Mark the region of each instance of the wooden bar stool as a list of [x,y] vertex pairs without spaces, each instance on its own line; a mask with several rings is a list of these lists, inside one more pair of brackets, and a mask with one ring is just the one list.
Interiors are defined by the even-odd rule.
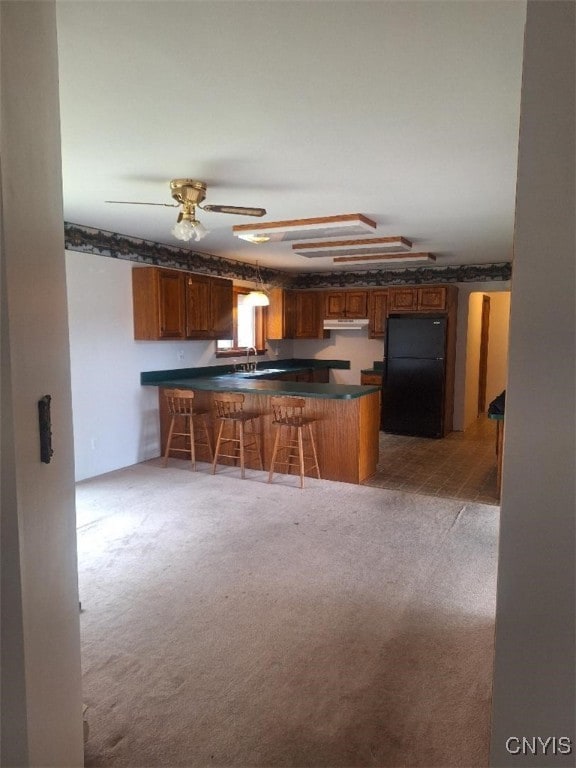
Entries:
[[[164,457],[163,466],[166,467],[170,451],[176,451],[189,454],[193,470],[196,470],[196,445],[207,446],[211,462],[213,458],[212,445],[207,420],[209,413],[207,409],[195,409],[193,405],[194,397],[194,391],[188,390],[173,389],[164,391],[171,419]],[[202,425],[205,442],[201,442],[196,438],[194,424],[195,420],[199,421]],[[183,438],[184,447],[172,447],[173,438]],[[182,431],[176,431],[177,426]]]
[[[308,467],[309,471],[316,470],[318,479],[321,479],[312,427],[316,419],[304,416],[305,399],[296,397],[271,397],[270,401],[273,412],[273,419],[272,424],[276,426],[276,432],[269,474],[268,482],[272,481],[276,463],[287,465],[288,475],[293,466],[298,466],[300,477],[300,488],[304,487],[305,462],[310,459],[313,463]],[[306,429],[309,445],[312,455],[304,455],[304,433]],[[282,451],[286,452],[286,460],[277,462],[277,454]]]
[[[231,458],[240,462],[241,478],[245,479],[245,452],[256,453],[261,469],[263,469],[260,441],[258,433],[255,428],[255,423],[260,417],[260,413],[244,411],[243,406],[245,396],[241,393],[217,393],[213,397],[216,419],[220,421],[212,469],[212,474],[216,473],[216,465],[219,457]],[[227,453],[222,450],[222,444],[233,443],[233,453]],[[228,434],[224,433],[226,425],[228,425]]]

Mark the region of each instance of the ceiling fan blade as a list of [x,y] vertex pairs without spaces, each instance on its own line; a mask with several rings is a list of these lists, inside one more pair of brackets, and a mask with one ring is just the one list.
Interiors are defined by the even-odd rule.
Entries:
[[149,205],[167,207],[179,207],[179,204],[170,204],[154,203],[135,201],[124,201],[108,200],[104,200],[105,203],[123,204],[140,205]]
[[198,206],[203,210],[211,212],[216,212],[233,214],[260,217],[266,215],[266,209],[262,208],[245,207],[237,206],[211,205],[205,205],[203,206]]

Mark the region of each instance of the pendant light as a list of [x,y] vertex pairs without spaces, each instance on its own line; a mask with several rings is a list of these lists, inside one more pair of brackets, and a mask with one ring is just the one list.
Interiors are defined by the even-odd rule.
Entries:
[[258,284],[258,288],[249,292],[246,298],[246,302],[251,306],[258,307],[269,306],[270,302],[269,297],[266,292],[259,268],[258,262],[256,262],[256,268]]

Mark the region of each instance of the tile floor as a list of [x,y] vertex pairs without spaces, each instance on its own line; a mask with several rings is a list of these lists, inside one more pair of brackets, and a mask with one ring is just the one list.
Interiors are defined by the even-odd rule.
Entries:
[[492,504],[499,504],[496,482],[496,422],[481,415],[476,422],[463,432],[452,432],[444,439],[433,439],[380,433],[380,451],[377,472],[363,484],[365,485]]

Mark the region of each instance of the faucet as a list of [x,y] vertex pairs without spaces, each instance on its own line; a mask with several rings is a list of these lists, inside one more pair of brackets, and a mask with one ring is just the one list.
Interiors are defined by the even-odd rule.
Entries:
[[255,356],[257,355],[257,351],[255,347],[253,346],[252,346],[247,348],[246,357],[246,368],[248,371],[253,370],[255,370],[256,366],[256,362],[255,361],[251,363],[250,360],[250,352],[253,351]]

